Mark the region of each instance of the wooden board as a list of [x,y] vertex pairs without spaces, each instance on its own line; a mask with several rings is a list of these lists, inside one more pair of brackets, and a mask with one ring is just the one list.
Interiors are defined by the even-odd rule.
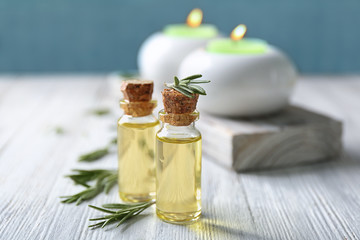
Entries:
[[241,171],[291,166],[325,160],[335,159],[341,152],[341,146],[342,126],[341,122],[317,113],[298,107],[290,106],[279,113],[261,117],[243,118],[233,119],[202,114],[201,119],[197,125],[203,136],[203,150],[212,158],[221,164],[233,168],[238,171]]
[[[202,192],[203,216],[198,223],[187,226],[180,226],[163,223],[154,214],[154,209],[150,209],[137,219],[117,228],[91,230],[87,227],[89,218],[99,216],[98,212],[89,208],[87,204],[100,205],[106,203],[119,201],[117,190],[113,189],[108,195],[102,195],[79,206],[61,204],[59,196],[75,193],[81,189],[63,176],[69,174],[71,169],[116,168],[117,162],[115,152],[99,162],[89,163],[78,163],[77,158],[80,154],[104,145],[115,135],[114,125],[121,112],[118,105],[118,99],[111,94],[103,76],[49,76],[16,76],[0,77],[0,239],[8,240],[27,239],[55,239],[59,240],[78,239],[94,240],[111,239],[117,240],[148,239],[164,240],[203,239],[225,240],[238,239],[360,239],[360,145],[360,77],[307,77],[300,80],[293,98],[294,102],[341,119],[344,123],[344,155],[338,161],[267,171],[240,173],[222,167],[212,161],[204,153],[202,175]],[[109,107],[113,113],[101,117],[89,115],[89,110],[98,107]],[[59,135],[53,130],[59,126],[64,128],[64,134]]]

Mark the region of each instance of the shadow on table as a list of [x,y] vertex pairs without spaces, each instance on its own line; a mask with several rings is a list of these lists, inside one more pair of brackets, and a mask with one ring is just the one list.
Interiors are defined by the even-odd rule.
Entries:
[[201,236],[200,238],[209,239],[229,239],[229,237],[237,238],[252,239],[264,239],[259,236],[253,233],[247,232],[245,230],[241,229],[241,225],[236,226],[238,227],[230,226],[218,219],[212,218],[206,214],[203,213],[199,221],[193,224],[187,226],[190,230]]

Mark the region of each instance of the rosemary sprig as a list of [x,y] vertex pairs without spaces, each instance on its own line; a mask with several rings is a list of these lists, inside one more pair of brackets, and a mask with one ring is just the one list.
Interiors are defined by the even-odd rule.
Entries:
[[55,128],[55,133],[59,135],[61,135],[65,133],[65,130],[61,127],[59,126]]
[[107,108],[97,108],[99,109],[94,109],[90,112],[93,114],[99,116],[107,115],[110,114],[111,111]]
[[109,154],[109,147],[105,147],[105,148],[98,149],[94,151],[81,155],[78,160],[81,162],[92,162],[102,158],[107,155]]
[[82,155],[79,157],[78,161],[83,162],[91,162],[95,161],[104,157],[110,153],[110,149],[111,145],[113,145],[117,144],[117,139],[115,138],[109,142],[107,146],[104,147],[90,152]]
[[116,146],[117,142],[117,138],[116,137],[112,139],[109,143],[110,144],[115,144]]
[[[76,174],[66,176],[70,178],[76,183],[74,184],[79,184],[84,186],[88,188],[76,194],[68,196],[61,196],[61,198],[66,198],[60,202],[65,203],[72,203],[76,202],[76,205],[80,205],[83,201],[92,199],[104,191],[107,195],[111,189],[117,182],[117,170],[111,170],[97,169],[95,170],[73,170],[77,172]],[[90,186],[88,182],[96,180],[95,186]]]
[[88,220],[93,221],[100,221],[96,223],[88,226],[91,227],[89,228],[95,229],[100,227],[103,228],[108,225],[111,224],[117,223],[116,227],[120,226],[122,223],[129,219],[138,215],[145,210],[155,203],[155,201],[151,201],[151,202],[131,204],[106,204],[102,205],[102,208],[91,205],[88,206],[92,208],[109,214],[106,215],[98,218],[93,218]]
[[102,169],[88,170],[75,169],[71,171],[73,171],[77,173],[75,174],[66,175],[66,177],[68,177],[76,184],[78,184],[88,188],[90,187],[88,184],[89,182],[97,179],[104,175],[108,175],[109,173],[113,173],[113,171],[109,170]]
[[206,91],[201,87],[195,84],[205,83],[209,83],[211,81],[207,80],[203,80],[197,79],[202,77],[202,75],[200,74],[195,74],[197,75],[192,75],[182,79],[178,79],[178,77],[174,76],[174,83],[165,83],[165,86],[173,89],[183,94],[188,97],[192,98],[194,93],[195,94],[206,95]]

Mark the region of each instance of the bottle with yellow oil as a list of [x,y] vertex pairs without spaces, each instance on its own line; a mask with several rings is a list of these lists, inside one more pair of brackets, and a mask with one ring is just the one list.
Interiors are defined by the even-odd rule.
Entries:
[[164,89],[162,93],[164,105],[164,110],[159,111],[159,117],[162,127],[156,135],[156,212],[158,217],[164,221],[177,224],[185,224],[194,222],[200,218],[201,214],[201,158],[202,154],[201,147],[201,134],[195,127],[195,122],[199,117],[199,113],[195,110],[199,94],[205,94],[205,91],[200,87],[193,84],[209,82],[204,80],[195,80],[202,75],[194,75],[181,80],[175,78],[175,83],[166,85],[171,89]]
[[124,115],[119,119],[117,128],[118,134],[118,181],[120,198],[124,201],[129,202],[145,202],[155,199],[156,186],[155,169],[155,135],[159,128],[159,122],[152,112],[156,105],[156,101],[151,100],[153,89],[153,81],[129,80],[123,82],[121,88],[125,99],[120,101],[120,106],[124,111]]

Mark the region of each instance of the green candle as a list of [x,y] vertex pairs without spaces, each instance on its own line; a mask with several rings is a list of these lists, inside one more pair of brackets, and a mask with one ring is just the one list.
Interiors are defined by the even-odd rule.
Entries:
[[219,39],[211,41],[207,46],[207,51],[213,53],[236,54],[260,54],[265,52],[267,48],[267,44],[265,41],[258,39],[243,39],[244,36],[247,30],[246,26],[244,24],[240,24],[233,30],[231,34],[231,38]]
[[168,25],[164,28],[163,33],[168,36],[179,37],[201,38],[211,38],[217,36],[218,32],[215,26],[208,24],[202,24],[198,27],[191,27],[185,24],[171,24],[173,25]]
[[226,39],[219,39],[211,41],[207,46],[207,51],[213,53],[235,54],[260,54],[265,52],[267,48],[267,44],[265,41],[258,39],[251,39],[233,40],[229,38],[224,38]]
[[193,9],[189,14],[187,18],[187,24],[176,24],[168,25],[164,28],[163,33],[168,36],[176,37],[195,38],[211,38],[217,36],[218,34],[217,28],[213,25],[207,24],[201,24],[202,18],[203,15],[201,10],[199,9]]

